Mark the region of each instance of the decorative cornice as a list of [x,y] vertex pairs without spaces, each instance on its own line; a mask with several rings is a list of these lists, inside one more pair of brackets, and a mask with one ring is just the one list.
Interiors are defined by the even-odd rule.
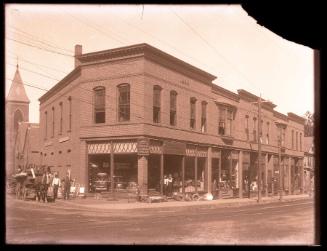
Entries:
[[288,122],[288,116],[276,111],[273,111],[274,118],[275,117],[281,119],[287,122]]
[[290,113],[289,111],[288,116],[289,119],[304,125],[305,123],[305,118],[299,116],[291,112]]
[[128,58],[138,56],[142,56],[147,59],[157,63],[175,71],[179,72],[191,78],[196,79],[205,84],[210,85],[213,80],[216,79],[216,76],[210,74],[183,61],[158,49],[147,44],[143,43],[144,44],[139,44],[107,50],[84,54],[76,58],[83,64],[86,64],[91,62],[112,59],[119,60],[117,59]]
[[220,95],[233,100],[239,102],[240,98],[239,95],[226,89],[221,87],[214,84],[211,85],[212,89],[211,89],[213,93]]
[[[245,100],[250,102],[254,102],[258,101],[259,97],[243,89],[236,90],[238,91],[239,97]],[[269,101],[267,102],[262,103],[262,108],[264,108],[271,111],[278,105],[273,104],[273,103]],[[263,99],[262,99],[262,101],[267,101]]]

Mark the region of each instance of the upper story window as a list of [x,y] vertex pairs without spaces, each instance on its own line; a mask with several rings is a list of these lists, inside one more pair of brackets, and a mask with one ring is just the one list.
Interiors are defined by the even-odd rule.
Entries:
[[72,97],[70,96],[68,97],[69,105],[69,124],[68,131],[71,131],[72,125]]
[[170,125],[175,126],[176,126],[176,121],[177,117],[176,119],[177,113],[177,92],[175,91],[171,91],[170,94]]
[[60,123],[59,132],[60,136],[62,134],[63,126],[63,103],[61,102],[59,103],[60,111]]
[[55,109],[56,108],[52,107],[52,137],[54,137],[55,125]]
[[294,149],[294,130],[292,130],[291,133],[291,140],[292,148],[290,149]]
[[257,119],[255,116],[253,119],[253,141],[256,142],[257,142]]
[[268,122],[266,123],[267,127],[266,140],[266,144],[269,144],[269,140],[270,136],[269,137],[270,133],[270,123]]
[[120,84],[118,87],[119,98],[118,101],[118,120],[121,122],[130,120],[130,85],[128,84]]
[[221,135],[231,136],[232,134],[232,130],[233,112],[233,108],[221,105],[219,107],[219,113],[218,130],[218,134]]
[[300,151],[302,151],[302,133],[300,133],[299,143]]
[[296,132],[296,150],[298,150],[298,132]]
[[48,114],[46,110],[45,112],[45,137],[43,138],[47,139],[47,135],[48,123]]
[[287,129],[283,128],[281,130],[281,146],[284,147],[285,145],[285,136],[286,130]]
[[161,117],[161,92],[162,88],[160,86],[156,85],[153,88],[153,122],[156,123],[160,123]]
[[196,98],[192,97],[190,100],[190,128],[195,129],[196,127]]
[[202,101],[201,106],[201,132],[206,132],[207,130],[207,103],[206,101]]
[[249,117],[247,114],[245,117],[245,127],[246,139],[249,140]]
[[94,90],[94,123],[105,123],[105,87],[99,86],[100,87],[96,87],[92,90]]

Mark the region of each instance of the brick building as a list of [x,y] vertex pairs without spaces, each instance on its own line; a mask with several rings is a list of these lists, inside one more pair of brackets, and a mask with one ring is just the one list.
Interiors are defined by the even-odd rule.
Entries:
[[[69,167],[76,179],[90,190],[96,172],[105,172],[113,176],[121,176],[126,182],[133,181],[137,182],[144,193],[153,190],[162,191],[162,181],[164,175],[172,174],[175,179],[185,184],[187,180],[192,180],[196,190],[210,192],[215,180],[234,191],[234,195],[247,196],[257,178],[258,140],[257,124],[258,120],[257,106],[253,103],[258,97],[244,90],[234,93],[212,83],[216,77],[146,44],[139,44],[126,47],[84,54],[80,45],[75,46],[75,69],[40,98],[40,123],[42,163],[59,172],[61,177]],[[269,101],[262,104],[262,175],[264,195],[273,192],[273,187],[277,187],[279,175],[278,152],[280,143],[284,190],[289,193],[303,192],[303,158],[302,139],[304,128],[304,119],[292,113],[285,115],[273,110],[277,106]]]

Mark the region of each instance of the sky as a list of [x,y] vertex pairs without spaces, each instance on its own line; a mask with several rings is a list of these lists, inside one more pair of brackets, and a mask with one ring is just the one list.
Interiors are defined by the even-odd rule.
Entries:
[[20,72],[30,104],[30,122],[39,123],[39,98],[69,73],[74,69],[74,46],[81,43],[84,53],[104,50],[141,43],[147,43],[192,65],[218,77],[213,83],[235,93],[242,88],[277,105],[276,110],[282,113],[292,112],[302,116],[308,111],[314,112],[314,95],[313,52],[311,48],[284,39],[260,25],[239,5],[79,5],[63,5],[5,4],[5,87],[7,96],[18,63]]

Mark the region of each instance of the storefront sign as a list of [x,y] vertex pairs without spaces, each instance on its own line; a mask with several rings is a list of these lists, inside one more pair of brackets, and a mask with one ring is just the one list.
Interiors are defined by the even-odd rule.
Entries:
[[186,144],[184,143],[179,142],[165,141],[163,145],[163,152],[164,154],[181,155],[185,155],[186,153]]
[[137,151],[138,155],[149,155],[150,153],[149,144],[149,140],[147,139],[139,139],[137,143]]

